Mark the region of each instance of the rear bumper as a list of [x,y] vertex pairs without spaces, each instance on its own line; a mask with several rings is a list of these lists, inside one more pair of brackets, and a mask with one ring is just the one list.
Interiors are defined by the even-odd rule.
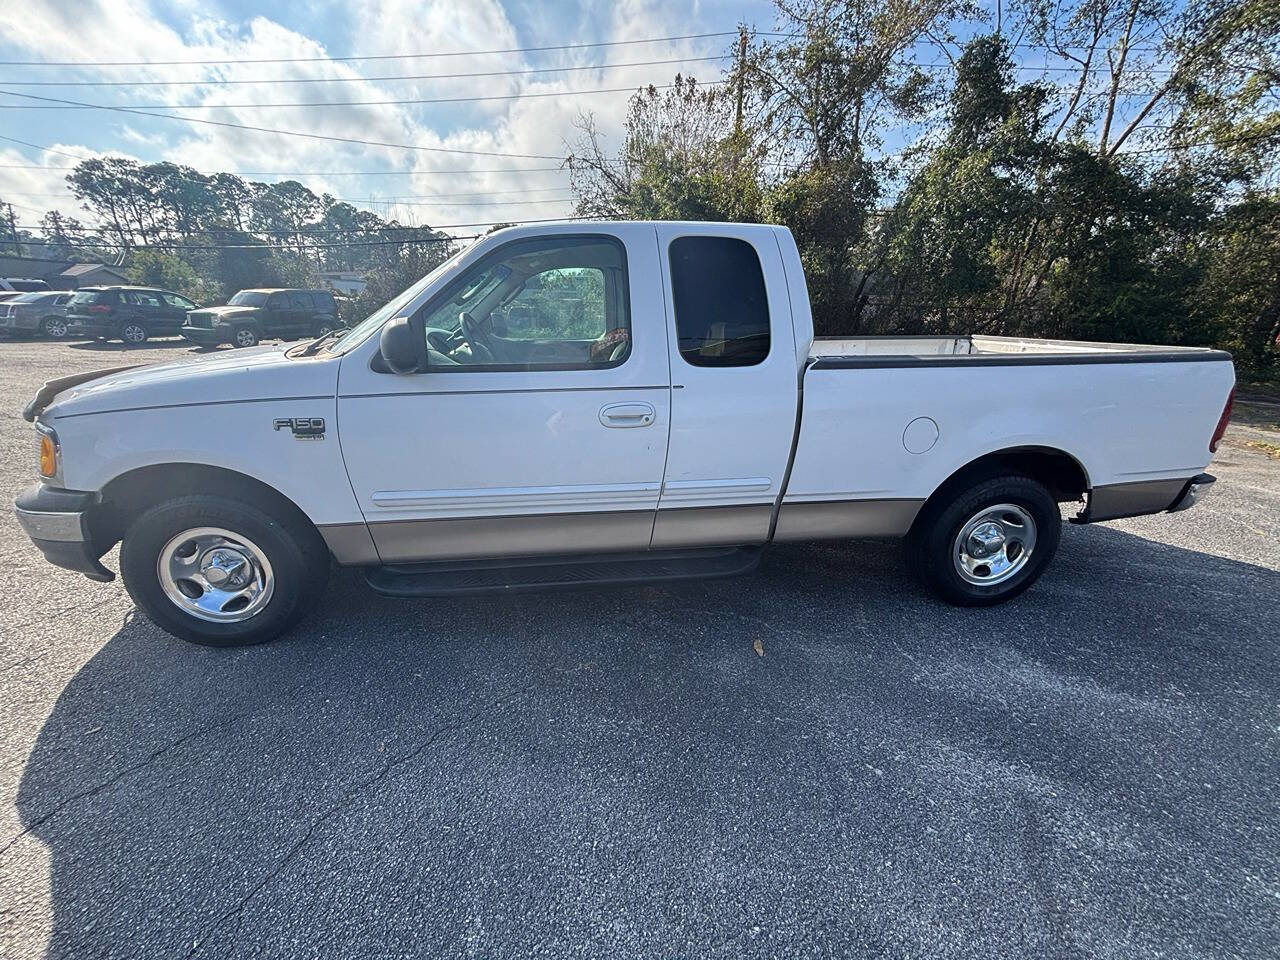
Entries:
[[17,314],[10,316],[0,316],[0,333],[20,332],[25,333],[35,332],[39,328],[38,318],[34,315]]
[[200,345],[213,345],[230,342],[230,328],[220,327],[209,328],[184,325],[180,331],[183,338]]
[[15,511],[19,522],[28,536],[49,562],[57,566],[83,573],[91,579],[106,582],[114,580],[115,575],[101,564],[100,558],[105,551],[94,539],[90,521],[91,510],[96,501],[96,493],[72,491],[36,483],[24,490],[15,500]]
[[1216,477],[1205,472],[1190,479],[1187,483],[1180,497],[1168,508],[1168,512],[1179,512],[1187,509],[1196,504],[1205,491],[1216,482]]

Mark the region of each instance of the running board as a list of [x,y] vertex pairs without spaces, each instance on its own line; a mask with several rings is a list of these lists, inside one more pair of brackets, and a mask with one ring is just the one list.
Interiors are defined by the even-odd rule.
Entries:
[[727,577],[750,572],[759,564],[761,547],[744,547],[670,551],[658,551],[493,560],[427,562],[368,568],[365,575],[369,586],[379,594],[395,597],[439,597],[470,594],[543,590],[566,587],[656,583],[687,579]]

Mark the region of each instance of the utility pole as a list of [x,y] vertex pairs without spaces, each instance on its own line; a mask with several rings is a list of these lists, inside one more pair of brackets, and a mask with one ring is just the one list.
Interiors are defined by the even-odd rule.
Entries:
[[740,140],[742,133],[746,61],[748,39],[745,26],[740,26],[737,72],[736,108],[735,121],[735,138]]
[[12,203],[6,203],[8,211],[9,229],[14,251],[16,255],[20,257],[23,255],[18,236],[14,211]]

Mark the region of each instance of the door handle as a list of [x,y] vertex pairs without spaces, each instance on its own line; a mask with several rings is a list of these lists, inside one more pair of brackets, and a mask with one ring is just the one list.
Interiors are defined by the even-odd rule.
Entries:
[[599,411],[600,422],[606,427],[619,428],[641,427],[650,425],[656,418],[656,410],[652,404],[645,402],[624,402],[605,405]]

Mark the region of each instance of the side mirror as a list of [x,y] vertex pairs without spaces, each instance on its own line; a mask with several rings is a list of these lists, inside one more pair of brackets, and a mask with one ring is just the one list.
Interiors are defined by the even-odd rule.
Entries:
[[393,373],[400,375],[412,374],[424,370],[426,366],[427,354],[425,338],[415,333],[408,319],[403,317],[396,317],[383,326],[380,336],[380,353],[388,369]]

